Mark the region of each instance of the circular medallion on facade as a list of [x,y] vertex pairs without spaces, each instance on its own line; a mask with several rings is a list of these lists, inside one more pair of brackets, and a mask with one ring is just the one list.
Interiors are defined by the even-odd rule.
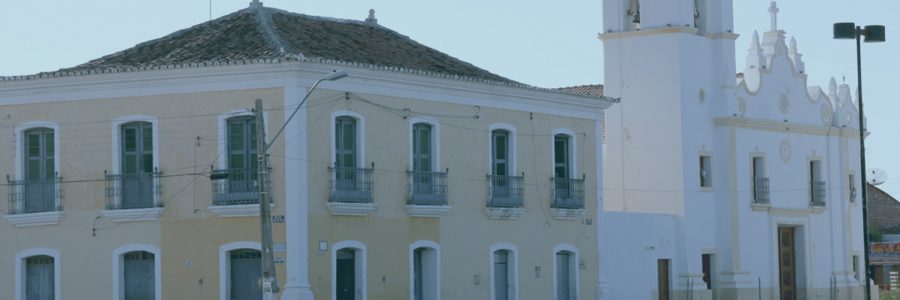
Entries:
[[740,117],[744,117],[746,113],[746,101],[743,97],[739,97],[737,98],[738,110],[738,114]]
[[789,112],[790,108],[790,103],[788,98],[786,94],[782,94],[779,100],[779,107],[780,109],[783,114],[787,114]]
[[832,111],[829,105],[826,104],[822,104],[820,110],[821,108],[821,117],[823,124],[827,126],[831,124]]
[[791,148],[790,141],[785,139],[781,142],[779,150],[781,159],[786,163],[789,163],[791,158],[791,153],[792,149]]

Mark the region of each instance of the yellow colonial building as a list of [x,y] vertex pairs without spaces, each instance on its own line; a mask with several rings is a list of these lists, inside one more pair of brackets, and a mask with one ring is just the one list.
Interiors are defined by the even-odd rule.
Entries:
[[[377,23],[373,12],[364,22],[303,15],[265,7],[255,1],[248,8],[71,68],[28,76],[0,77],[0,173],[8,176],[0,191],[9,197],[0,228],[0,299],[260,299],[260,212],[258,192],[256,129],[260,125],[272,138],[317,80],[337,69],[350,73],[346,79],[324,82],[307,98],[270,149],[274,248],[281,299],[596,299],[598,276],[597,205],[602,181],[600,130],[603,110],[613,103],[596,87],[545,89],[517,83],[420,44]],[[263,104],[263,120],[257,120],[251,107],[258,98]]]

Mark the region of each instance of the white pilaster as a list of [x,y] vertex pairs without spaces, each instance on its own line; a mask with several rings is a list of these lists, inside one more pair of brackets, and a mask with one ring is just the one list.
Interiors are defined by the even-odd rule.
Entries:
[[[293,157],[297,158],[284,160],[285,168],[285,206],[286,214],[285,219],[287,255],[286,259],[287,279],[281,296],[281,300],[313,300],[314,296],[310,288],[309,279],[308,232],[308,191],[307,132],[307,110],[304,105],[297,113],[286,128],[282,139],[285,143],[285,157]],[[305,91],[298,85],[284,87],[284,114],[286,118],[301,100]]]

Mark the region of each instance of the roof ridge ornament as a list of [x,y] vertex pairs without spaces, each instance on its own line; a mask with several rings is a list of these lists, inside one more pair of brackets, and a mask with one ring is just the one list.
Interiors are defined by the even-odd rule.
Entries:
[[250,2],[250,7],[253,8],[259,8],[263,6],[263,3],[258,0],[252,0],[251,4]]
[[368,17],[365,20],[365,22],[375,24],[379,23],[378,22],[378,21],[375,17],[375,10],[370,8]]

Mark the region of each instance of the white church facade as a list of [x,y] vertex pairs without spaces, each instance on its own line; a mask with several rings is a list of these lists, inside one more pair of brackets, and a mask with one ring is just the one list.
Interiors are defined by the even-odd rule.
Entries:
[[732,1],[679,0],[605,0],[603,29],[599,37],[604,43],[605,96],[621,98],[621,102],[606,111],[607,141],[604,148],[603,209],[599,211],[599,299],[863,299],[863,225],[859,191],[859,142],[857,112],[846,84],[837,85],[833,78],[827,89],[808,85],[805,68],[795,40],[786,41],[785,32],[778,27],[776,3],[770,4],[771,28],[760,37],[754,33],[744,69],[736,80]]

